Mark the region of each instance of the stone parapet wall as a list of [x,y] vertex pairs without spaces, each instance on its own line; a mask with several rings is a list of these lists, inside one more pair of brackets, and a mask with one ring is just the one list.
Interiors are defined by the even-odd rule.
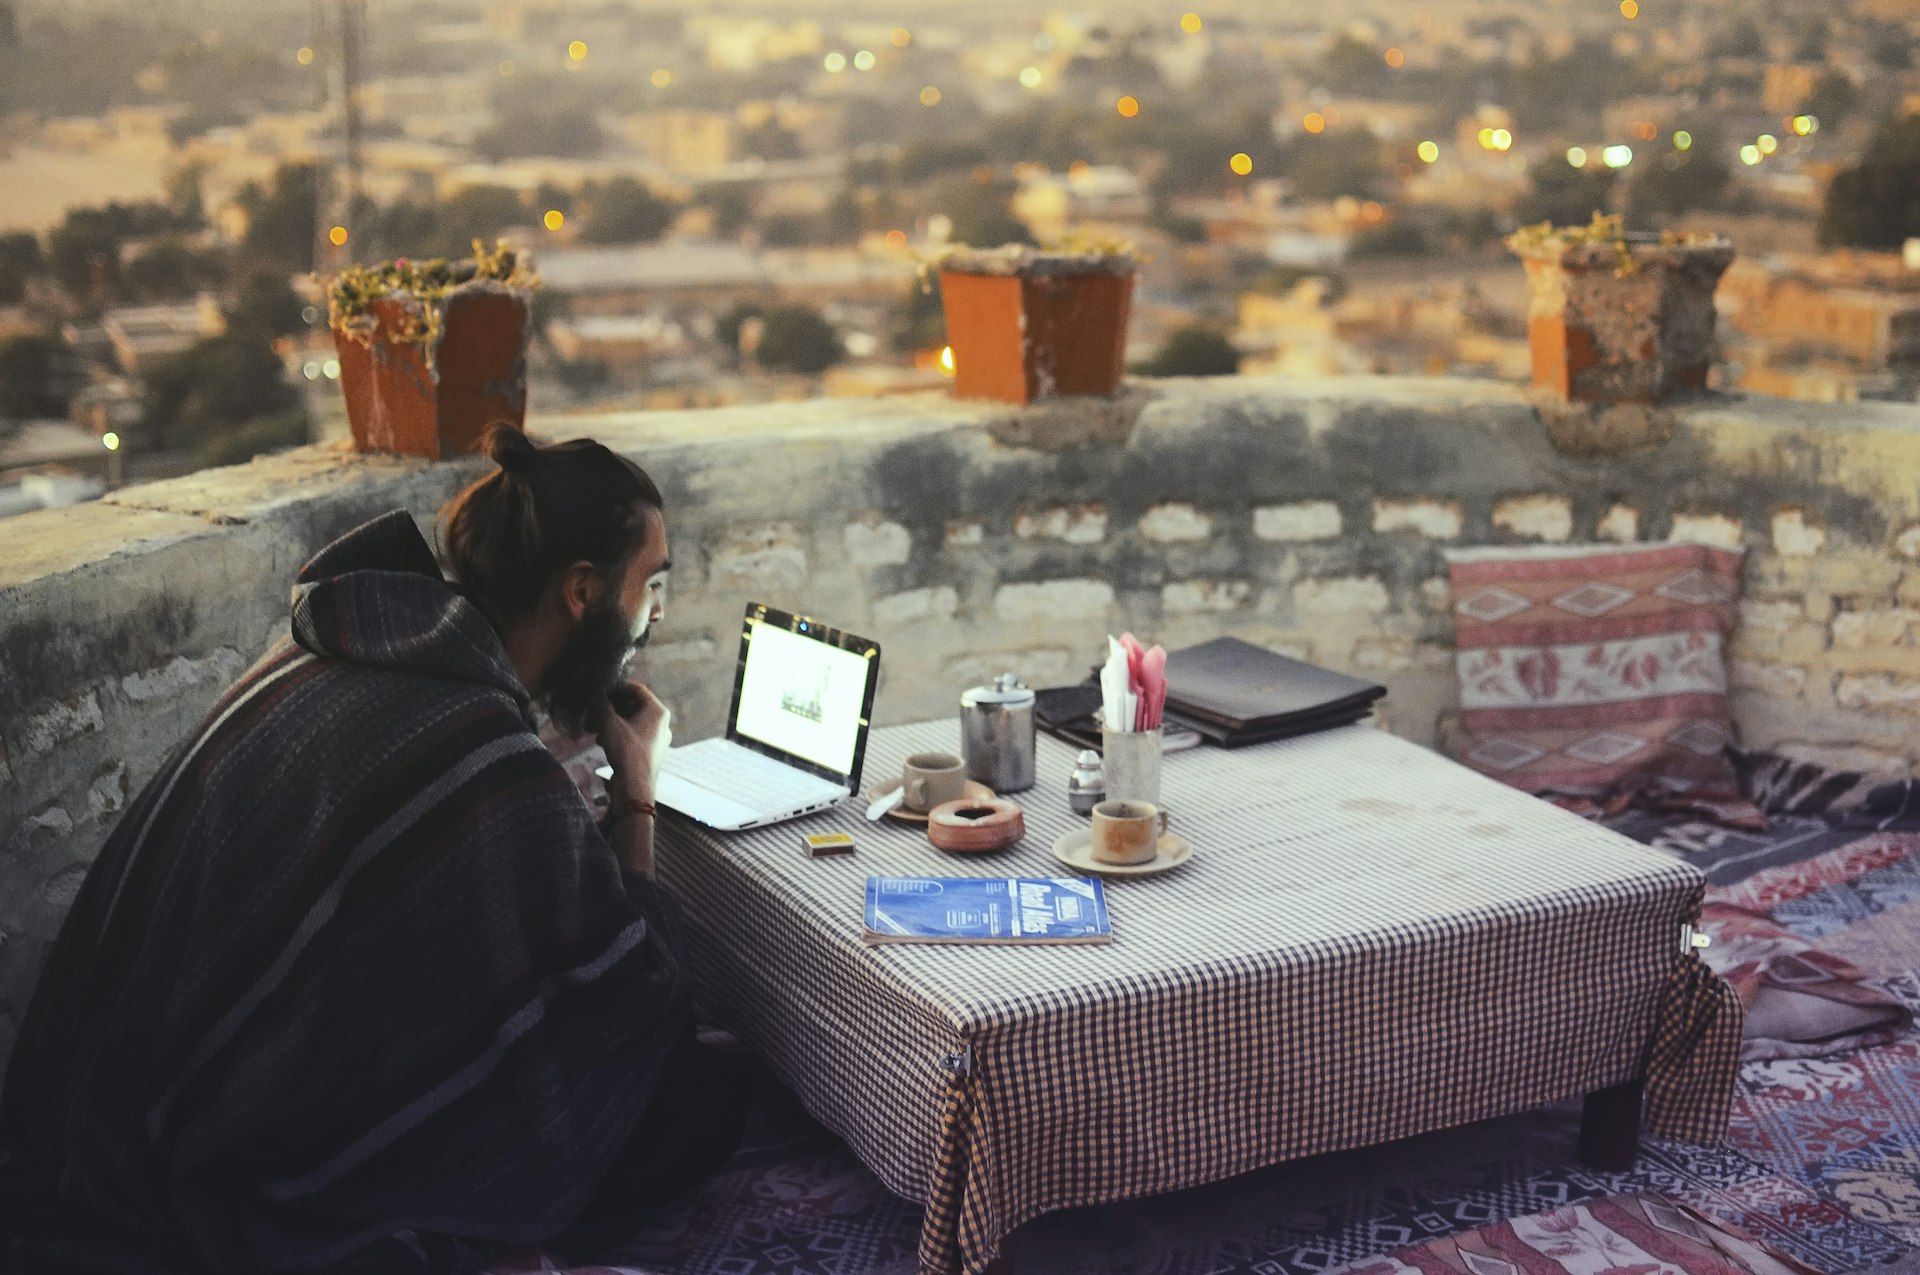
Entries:
[[[1685,538],[1748,546],[1747,597],[1734,650],[1735,716],[1746,742],[1878,767],[1910,765],[1920,746],[1920,408],[1715,398],[1672,412],[1656,445],[1613,457],[1562,455],[1521,391],[1473,381],[1234,379],[1137,385],[1118,403],[1025,411],[921,396],[691,412],[538,417],[530,428],[549,439],[591,434],[646,465],[666,494],[674,567],[666,620],[646,654],[647,676],[673,708],[681,741],[717,732],[726,710],[741,607],[750,599],[804,611],[878,640],[885,649],[876,718],[883,723],[954,715],[960,690],[1007,669],[1040,686],[1079,680],[1121,627],[1174,647],[1227,632],[1386,683],[1389,728],[1431,744],[1455,706],[1450,599],[1441,549],[1451,545]],[[0,523],[0,1058],[7,1052],[37,969],[91,858],[125,806],[236,673],[285,630],[288,589],[301,562],[327,540],[380,511],[405,506],[423,521],[482,464],[436,465],[310,449]]]

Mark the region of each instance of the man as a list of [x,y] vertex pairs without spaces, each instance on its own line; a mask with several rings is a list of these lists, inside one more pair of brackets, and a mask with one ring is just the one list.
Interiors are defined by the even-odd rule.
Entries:
[[[126,811],[95,862],[51,953],[17,1043],[0,1103],[0,1152],[18,1181],[0,1214],[26,1270],[475,1271],[497,1245],[547,1244],[571,1252],[619,1236],[628,1218],[718,1164],[737,1142],[746,1104],[736,1068],[694,1043],[669,903],[652,881],[653,783],[670,735],[667,709],[622,671],[662,614],[669,550],[658,489],[637,466],[588,440],[539,449],[504,425],[486,443],[501,468],[460,494],[441,515],[445,571],[404,511],[381,517],[327,547],[299,573],[290,634],[227,692]],[[596,732],[616,772],[604,829],[533,730],[536,700],[567,730]]]

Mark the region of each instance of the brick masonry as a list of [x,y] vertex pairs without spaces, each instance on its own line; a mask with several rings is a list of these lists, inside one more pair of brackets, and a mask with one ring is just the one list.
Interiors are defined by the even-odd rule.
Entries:
[[[1448,545],[1697,539],[1747,546],[1746,600],[1732,668],[1736,718],[1747,740],[1855,765],[1910,764],[1920,739],[1920,408],[1711,398],[1676,410],[1672,437],[1646,450],[1605,459],[1556,453],[1521,390],[1483,383],[1375,378],[1334,381],[1238,379],[1145,385],[1129,439],[1045,448],[1007,441],[1006,407],[914,396],[694,412],[535,418],[534,431],[556,439],[590,433],[646,465],[665,491],[675,567],[667,618],[647,656],[647,676],[673,707],[681,741],[716,732],[727,707],[740,611],[747,599],[807,610],[883,643],[880,723],[953,715],[962,689],[1008,669],[1042,685],[1078,680],[1119,628],[1174,646],[1228,633],[1385,682],[1391,730],[1430,743],[1455,705],[1451,605],[1441,550]],[[127,805],[224,686],[284,628],[288,587],[302,560],[332,537],[383,510],[404,506],[423,520],[481,468],[307,451],[118,493],[107,502],[10,519],[0,547],[0,1058],[7,1052],[40,962],[88,862]]]

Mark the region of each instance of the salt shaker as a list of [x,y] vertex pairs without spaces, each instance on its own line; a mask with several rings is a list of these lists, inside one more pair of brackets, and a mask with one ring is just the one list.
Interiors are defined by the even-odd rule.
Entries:
[[1101,754],[1097,750],[1087,749],[1080,752],[1068,782],[1068,800],[1070,808],[1077,814],[1090,815],[1093,808],[1104,799],[1104,783]]

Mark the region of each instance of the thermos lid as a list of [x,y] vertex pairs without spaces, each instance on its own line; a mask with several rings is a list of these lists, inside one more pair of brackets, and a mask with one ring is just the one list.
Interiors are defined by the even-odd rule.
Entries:
[[999,675],[990,685],[971,688],[961,695],[961,707],[972,707],[984,705],[1005,705],[1018,706],[1035,702],[1035,692],[1021,685],[1016,674],[1009,672]]

